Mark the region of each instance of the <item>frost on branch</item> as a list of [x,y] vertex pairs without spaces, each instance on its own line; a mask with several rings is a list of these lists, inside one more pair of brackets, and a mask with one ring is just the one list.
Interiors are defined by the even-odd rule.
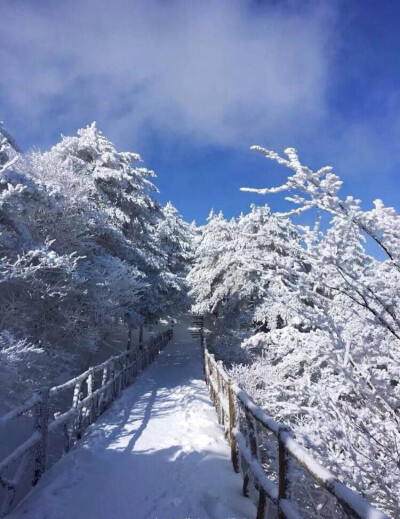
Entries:
[[252,149],[261,153],[267,158],[275,161],[293,171],[295,173],[288,177],[285,183],[278,187],[274,188],[255,189],[246,187],[240,190],[265,194],[289,191],[292,195],[285,198],[298,207],[285,214],[299,214],[310,209],[317,208],[348,219],[373,239],[399,269],[400,241],[399,229],[400,223],[400,217],[393,208],[385,208],[381,200],[374,201],[375,208],[370,211],[363,211],[360,206],[361,201],[351,196],[341,199],[339,193],[342,183],[338,176],[332,172],[333,167],[325,166],[315,172],[301,164],[295,148],[286,148],[285,153],[289,159],[283,158],[274,152],[258,146],[253,146]]

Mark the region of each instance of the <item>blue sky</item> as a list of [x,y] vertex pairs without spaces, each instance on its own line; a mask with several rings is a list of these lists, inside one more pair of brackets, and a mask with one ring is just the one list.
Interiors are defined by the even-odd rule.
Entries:
[[282,199],[275,196],[264,197],[238,191],[241,186],[263,187],[278,184],[286,172],[249,150],[249,145],[258,144],[281,152],[288,146],[297,148],[304,163],[315,169],[327,164],[332,165],[345,182],[344,191],[362,199],[367,208],[375,197],[399,209],[400,114],[400,3],[396,0],[321,1],[189,0],[74,0],[64,1],[36,0],[2,0],[0,7],[0,118],[25,150],[35,146],[45,149],[57,142],[61,133],[68,135],[94,120],[118,148],[139,152],[148,167],[156,171],[161,200],[173,202],[187,220],[204,221],[211,207],[222,210],[229,217],[247,209],[251,203],[269,203],[274,210],[282,209]]

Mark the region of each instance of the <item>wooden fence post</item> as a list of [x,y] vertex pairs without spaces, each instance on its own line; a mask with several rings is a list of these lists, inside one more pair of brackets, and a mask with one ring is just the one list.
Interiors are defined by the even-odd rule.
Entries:
[[239,462],[236,439],[234,435],[233,429],[235,428],[236,422],[236,413],[234,395],[231,379],[229,379],[227,389],[228,393],[229,415],[229,436],[231,451],[231,457],[233,468],[236,473],[239,473]]
[[126,388],[129,384],[129,373],[130,371],[129,366],[130,362],[129,355],[125,356],[127,357],[124,357],[125,364],[124,371],[124,388]]
[[207,357],[207,368],[208,372],[209,388],[209,392],[211,401],[213,402],[212,385],[211,381],[212,373],[211,363],[209,355]]
[[[111,394],[111,402],[114,401],[117,396],[116,382],[115,379],[116,370],[115,363],[115,356],[111,358],[111,367],[110,380],[112,381],[111,386],[112,391]],[[106,404],[109,405],[109,404],[110,403]]]
[[256,519],[265,519],[266,505],[267,501],[267,497],[264,489],[260,486],[259,491],[259,496],[257,508],[257,514]]
[[206,383],[208,384],[206,373],[206,358],[205,341],[204,337],[201,337],[201,344],[203,355],[202,354],[203,366],[203,372]]
[[[81,387],[82,381],[77,381],[74,388],[72,408],[78,408],[80,402],[83,396],[81,392]],[[82,418],[82,409],[79,409],[75,418],[73,426],[73,433],[78,440],[81,436],[80,435],[80,430]]]
[[207,359],[206,351],[204,348],[203,355],[203,364],[204,374],[207,387],[209,384],[208,376],[208,372]]
[[[109,391],[105,391],[103,392],[102,392],[99,398],[98,411],[99,416],[103,411],[103,410],[107,405],[109,393]],[[101,385],[103,387],[107,382],[109,369],[107,364],[103,369]]]
[[[254,426],[254,420],[252,415],[249,410],[245,407],[245,414],[247,435],[251,456],[253,458],[258,459],[258,445],[256,436],[256,432]],[[246,474],[247,478],[245,477],[244,481],[243,490],[243,495],[247,496],[249,495],[248,486],[250,479],[247,472]],[[257,512],[257,519],[258,519],[259,512]]]
[[217,382],[217,392],[215,405],[216,405],[218,423],[220,424],[222,423],[222,419],[221,414],[222,406],[220,394],[221,390],[221,376],[219,370],[219,364],[218,361],[215,365]]
[[247,425],[249,444],[252,457],[258,459],[258,444],[256,432],[255,428],[254,419],[251,413],[246,409],[245,413]]
[[278,515],[279,519],[285,519],[286,517],[280,505],[281,500],[290,499],[290,484],[289,465],[290,459],[288,454],[286,451],[284,443],[282,439],[282,433],[287,432],[290,430],[289,428],[284,426],[280,426],[278,433],[278,445],[279,467],[278,495]]
[[106,365],[103,369],[102,380],[101,385],[104,386],[106,384],[108,376],[108,365]]
[[89,397],[91,397],[89,404],[89,423],[91,424],[97,419],[96,405],[93,398],[94,378],[94,371],[93,367],[89,367],[89,374],[86,382],[87,384],[87,393]]
[[[216,407],[216,392],[213,384],[210,384],[210,388],[212,388],[212,399],[214,407]],[[211,369],[211,373],[212,377],[214,375],[215,365],[215,361],[213,358],[210,361]]]
[[118,369],[117,382],[118,380],[117,389],[117,396],[119,396],[122,390],[123,369],[123,360],[119,359],[118,362]]
[[[257,429],[257,424],[252,414],[250,412],[245,414],[248,421],[249,438],[252,455],[255,458],[260,462],[259,447]],[[267,496],[265,491],[259,481],[258,485],[258,489],[259,495],[257,507],[257,514],[256,519],[265,519],[266,508],[267,500]]]
[[64,454],[68,453],[70,449],[71,445],[70,433],[69,431],[68,424],[66,423],[64,423],[62,427],[63,432],[65,439],[65,446],[63,450]]
[[36,424],[36,428],[40,436],[40,440],[36,450],[34,474],[32,484],[36,485],[43,473],[45,472],[47,465],[48,437],[48,429],[49,409],[48,405],[49,393],[49,388],[43,388],[38,391],[40,402],[37,407]]
[[[80,405],[79,407],[76,423],[76,437],[78,440],[81,439],[82,435],[82,431],[83,413],[83,409]],[[81,403],[84,398],[83,392],[81,391],[80,390],[78,397],[78,405]]]

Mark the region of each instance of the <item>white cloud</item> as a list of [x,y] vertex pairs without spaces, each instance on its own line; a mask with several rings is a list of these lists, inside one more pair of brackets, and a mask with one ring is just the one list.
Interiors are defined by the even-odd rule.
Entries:
[[317,3],[299,11],[279,3],[267,8],[254,5],[247,0],[192,0],[139,0],[44,2],[21,2],[3,0],[0,9],[0,88],[10,109],[23,113],[27,124],[35,131],[50,119],[57,130],[86,118],[97,118],[104,129],[113,128],[113,135],[128,134],[140,142],[144,126],[169,134],[183,133],[201,142],[244,146],[265,140],[264,136],[278,134],[292,136],[316,127],[325,115],[325,95],[329,66],[328,44],[333,33],[334,17],[329,6]]

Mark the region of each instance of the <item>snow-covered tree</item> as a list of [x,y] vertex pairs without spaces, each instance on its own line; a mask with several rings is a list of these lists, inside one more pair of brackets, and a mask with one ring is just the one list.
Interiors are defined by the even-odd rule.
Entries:
[[176,208],[169,201],[162,209],[162,217],[158,222],[156,232],[156,238],[163,256],[166,262],[165,265],[168,276],[168,283],[169,289],[165,296],[169,303],[170,308],[182,308],[187,307],[188,301],[187,297],[188,287],[186,277],[194,256],[194,251],[195,231],[192,226],[184,221]]
[[210,313],[220,316],[224,314],[224,309],[232,290],[232,284],[229,277],[234,269],[229,266],[234,259],[237,224],[234,219],[228,222],[221,212],[215,213],[211,211],[206,224],[202,229],[201,238],[196,250],[195,263],[188,276],[188,280],[191,286],[191,294],[195,302],[193,312],[200,314]]
[[[400,297],[396,288],[400,282],[400,217],[393,208],[386,208],[380,200],[375,200],[373,209],[368,211],[362,210],[360,200],[351,196],[341,199],[339,192],[343,182],[333,173],[331,166],[324,167],[315,172],[300,163],[296,150],[289,148],[285,151],[289,159],[284,159],[274,152],[258,147],[252,147],[265,156],[294,171],[293,175],[288,177],[285,183],[278,187],[261,189],[242,188],[242,190],[257,192],[261,194],[276,193],[290,191],[291,196],[285,198],[298,206],[284,215],[297,215],[316,208],[334,216],[335,222],[330,238],[330,250],[334,252],[329,258],[324,255],[324,262],[328,259],[343,279],[343,283],[349,297],[357,304],[367,310],[371,317],[378,325],[383,327],[398,340],[400,340],[400,324],[399,311]],[[338,254],[343,246],[343,230],[354,234],[354,228],[374,241],[385,254],[387,259],[382,264],[383,268],[379,276],[373,275],[374,269],[370,270],[371,261],[360,260],[365,264],[365,275],[361,276],[352,271],[353,261],[343,262]],[[379,278],[379,287],[375,284]],[[356,264],[360,264],[358,258]]]
[[45,352],[39,345],[46,340],[50,329],[57,328],[56,334],[62,333],[60,326],[61,307],[66,297],[70,297],[74,290],[77,259],[74,254],[58,254],[52,248],[51,241],[44,237],[40,239],[34,231],[36,215],[45,208],[50,211],[51,204],[49,195],[44,185],[27,172],[26,165],[11,137],[0,129],[0,276],[1,350],[2,362],[5,380],[10,383],[7,399],[12,402],[18,401],[26,392],[17,390],[18,384],[11,381],[18,379],[22,381],[26,378],[28,384],[27,372],[32,363],[30,359],[37,358],[38,362],[33,372],[44,374],[48,366],[46,355],[38,355]]
[[140,160],[139,155],[128,153],[118,153],[113,146],[93,124],[79,131],[77,137],[65,137],[47,153],[34,153],[31,158],[33,170],[52,190],[59,208],[56,223],[52,214],[49,220],[41,219],[41,230],[45,229],[55,237],[57,247],[75,251],[81,258],[79,271],[85,286],[83,290],[86,296],[80,301],[84,308],[81,313],[97,328],[123,316],[133,325],[137,325],[142,318],[140,314],[139,291],[146,291],[144,267],[154,271],[155,255],[151,252],[152,238],[149,217],[153,208],[159,208],[149,193],[153,186],[146,178],[146,169],[133,167],[133,163]]
[[2,133],[0,140],[0,238],[1,284],[0,305],[4,337],[12,337],[2,349],[3,358],[11,357],[4,365],[21,367],[23,363],[12,359],[36,358],[43,372],[52,371],[50,358],[64,358],[62,365],[79,371],[89,365],[92,354],[110,334],[110,330],[122,325],[131,329],[160,316],[184,299],[185,262],[191,255],[191,231],[171,205],[164,210],[153,195],[157,190],[151,181],[155,173],[140,166],[140,158],[137,154],[117,151],[93,123],[73,137],[63,137],[61,142],[46,152],[35,152],[23,157],[7,132]]
[[181,277],[187,270],[193,257],[193,231],[190,225],[183,220],[177,209],[169,202],[162,208],[163,218],[158,222],[157,233],[157,237],[160,243],[162,251],[167,258],[167,266],[170,272],[175,273]]
[[73,254],[57,254],[51,247],[51,242],[47,237],[39,238],[34,231],[36,214],[44,208],[50,209],[51,203],[44,185],[25,172],[23,167],[17,169],[22,160],[16,150],[11,146],[9,138],[3,138],[1,155],[2,159],[2,166],[0,182],[0,223],[1,295],[2,315],[3,323],[29,335],[35,340],[41,340],[39,329],[41,321],[36,314],[46,301],[52,306],[57,306],[68,291],[76,268],[76,259]]
[[[294,149],[287,149],[288,161],[267,150],[257,148],[262,154],[295,171],[281,187],[268,189],[244,189],[264,194],[290,191],[289,201],[298,204],[297,208],[276,216],[285,218],[314,208],[332,215],[331,225],[325,233],[317,228],[298,227],[303,243],[303,249],[292,264],[281,262],[273,275],[280,282],[285,279],[286,292],[280,302],[286,305],[288,291],[302,322],[301,326],[289,323],[286,327],[253,336],[243,343],[243,347],[254,354],[252,366],[233,368],[243,386],[275,416],[292,424],[300,440],[316,450],[324,463],[330,465],[347,478],[347,482],[368,496],[373,503],[382,507],[396,518],[400,513],[396,499],[400,486],[400,455],[397,448],[400,438],[400,400],[399,385],[400,363],[399,322],[399,253],[400,219],[394,209],[384,207],[381,201],[376,201],[374,210],[363,211],[359,200],[349,197],[341,200],[339,193],[342,182],[328,167],[314,172],[302,165]],[[366,254],[366,240],[373,239],[387,256],[381,261]],[[260,277],[266,270],[260,267]]]
[[[400,453],[396,447],[400,441],[400,421],[399,264],[400,219],[395,211],[376,200],[374,210],[362,211],[360,201],[350,197],[340,199],[341,180],[327,167],[315,172],[300,164],[295,150],[287,150],[289,161],[267,150],[260,150],[267,156],[287,166],[295,172],[280,188],[252,190],[262,194],[291,191],[289,199],[299,207],[289,212],[271,214],[268,207],[253,207],[250,213],[228,222],[221,214],[212,213],[202,233],[189,279],[195,301],[194,311],[211,316],[214,332],[213,346],[217,354],[231,365],[232,376],[271,414],[292,426],[300,441],[314,450],[323,463],[342,475],[347,483],[366,495],[373,503],[397,518],[400,512],[396,498],[400,488]],[[316,225],[312,228],[293,224],[289,218],[311,209],[316,209]],[[372,256],[365,251],[369,240],[374,240],[387,257],[383,261]],[[332,218],[324,232],[320,223],[324,211]],[[313,488],[305,486],[304,495],[312,501]]]

